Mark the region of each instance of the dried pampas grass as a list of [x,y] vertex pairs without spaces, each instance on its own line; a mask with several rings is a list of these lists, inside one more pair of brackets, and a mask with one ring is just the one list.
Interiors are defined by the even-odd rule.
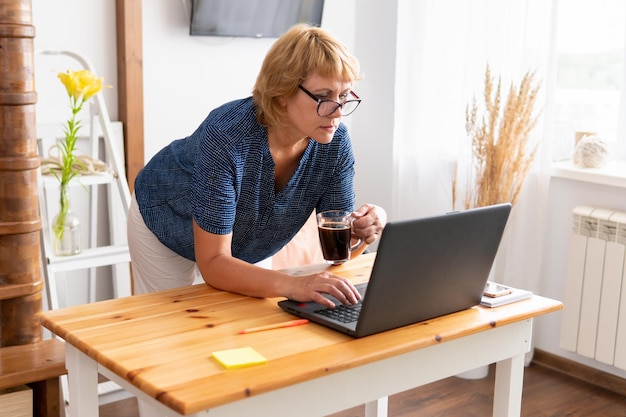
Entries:
[[[466,108],[466,131],[472,142],[472,167],[464,199],[464,208],[480,207],[500,203],[509,202],[513,204],[517,202],[523,183],[536,155],[537,145],[527,150],[530,132],[536,125],[538,116],[532,115],[539,88],[534,82],[534,72],[526,72],[518,89],[512,82],[506,102],[502,109],[501,90],[501,82],[499,78],[496,86],[488,65],[485,73],[484,114],[480,115],[476,99]],[[458,188],[456,172],[452,186],[453,208],[456,208]]]

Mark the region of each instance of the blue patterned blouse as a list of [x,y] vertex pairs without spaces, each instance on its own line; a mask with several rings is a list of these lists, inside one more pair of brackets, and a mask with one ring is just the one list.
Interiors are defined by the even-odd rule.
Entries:
[[285,187],[276,194],[274,186],[274,163],[268,146],[266,129],[257,122],[252,97],[225,104],[211,112],[195,132],[189,137],[174,141],[157,153],[138,174],[135,183],[135,193],[140,211],[147,226],[164,245],[187,259],[195,261],[192,216],[203,230],[216,234],[227,234],[233,231],[232,256],[254,264],[276,253],[296,234],[314,209],[318,211],[334,209],[353,210],[355,198],[353,186],[354,158],[349,135],[345,125],[340,124],[330,144],[320,144],[311,139],[294,174]]

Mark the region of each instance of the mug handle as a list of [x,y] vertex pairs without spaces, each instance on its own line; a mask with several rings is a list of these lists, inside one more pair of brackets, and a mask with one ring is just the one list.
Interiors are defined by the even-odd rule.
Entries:
[[364,244],[364,242],[363,240],[359,238],[357,242],[352,246],[351,246],[350,250],[352,251],[356,250],[360,248],[360,246]]
[[353,259],[362,254],[367,246],[367,245],[364,240],[359,238],[357,242],[350,248],[350,259]]

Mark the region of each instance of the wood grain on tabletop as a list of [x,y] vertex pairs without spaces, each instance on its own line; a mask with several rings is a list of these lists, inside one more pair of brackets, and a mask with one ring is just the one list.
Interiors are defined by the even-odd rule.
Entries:
[[[237,333],[242,329],[290,320],[294,318],[276,305],[277,299],[262,299],[243,296],[216,290],[202,283],[196,286],[101,302],[43,313],[40,319],[44,325],[115,373],[181,413],[194,412],[318,377],[470,334],[560,309],[560,302],[537,297],[501,308],[491,309],[476,307],[450,315],[363,338],[356,339],[325,327],[312,324],[243,335]],[[225,372],[210,356],[212,351],[250,346],[268,359],[268,364]],[[356,282],[367,280],[374,254],[367,254],[341,266],[329,269]]]

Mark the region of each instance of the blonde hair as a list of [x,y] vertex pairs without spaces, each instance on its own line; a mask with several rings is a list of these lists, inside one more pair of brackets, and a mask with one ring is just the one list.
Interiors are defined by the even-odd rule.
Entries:
[[348,52],[346,46],[325,30],[305,24],[299,24],[294,26],[277,40],[270,49],[264,60],[253,90],[253,98],[257,107],[257,117],[260,123],[267,126],[274,126],[281,125],[285,115],[277,99],[283,97],[288,97],[296,93],[299,85],[313,74],[318,74],[323,77],[339,79],[343,82],[351,82],[359,79],[359,72],[360,68],[358,60]]

